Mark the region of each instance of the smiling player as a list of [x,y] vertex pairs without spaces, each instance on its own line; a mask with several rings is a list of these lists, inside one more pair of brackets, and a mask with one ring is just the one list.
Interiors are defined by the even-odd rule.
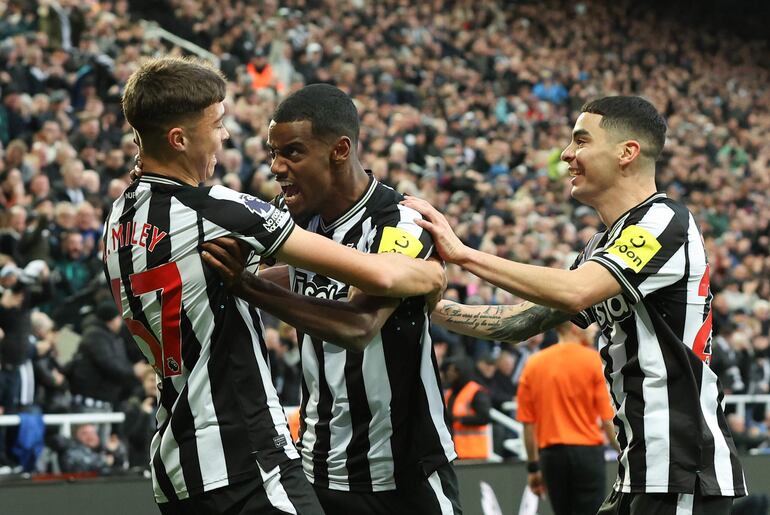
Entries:
[[[613,96],[587,103],[576,121],[571,141],[560,156],[569,166],[572,197],[596,210],[607,228],[593,237],[570,270],[552,269],[513,262],[465,247],[454,233],[444,217],[426,202],[412,197],[403,203],[421,212],[428,221],[415,222],[430,231],[443,258],[527,300],[524,304],[491,310],[486,306],[463,306],[444,302],[433,318],[446,327],[464,334],[518,342],[570,319],[582,328],[596,321],[601,328],[600,350],[617,415],[615,419],[620,446],[619,477],[600,514],[665,514],[728,515],[734,497],[745,495],[744,477],[720,403],[722,396],[715,373],[709,368],[711,349],[711,298],[708,263],[701,234],[689,209],[656,190],[655,165],[664,145],[666,128],[664,119],[649,102],[639,97]],[[486,325],[477,329],[475,322],[483,314]]]

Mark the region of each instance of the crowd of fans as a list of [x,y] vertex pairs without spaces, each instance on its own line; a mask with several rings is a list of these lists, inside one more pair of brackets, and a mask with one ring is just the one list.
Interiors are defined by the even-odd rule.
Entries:
[[[78,428],[76,442],[52,444],[58,457],[86,456],[100,467],[143,465],[155,407],[153,376],[120,321],[101,272],[100,230],[110,204],[124,191],[137,149],[120,109],[121,88],[141,57],[184,52],[152,35],[142,19],[152,21],[215,55],[229,82],[225,123],[231,137],[218,159],[214,181],[268,200],[281,190],[271,178],[264,142],[271,113],[285,95],[307,83],[331,82],[352,95],[361,114],[361,161],[381,180],[402,192],[424,197],[442,210],[465,242],[488,253],[535,264],[566,267],[601,223],[593,210],[572,202],[559,153],[569,140],[572,123],[584,101],[609,94],[640,94],[650,99],[668,117],[669,133],[657,180],[660,190],[687,203],[701,226],[710,258],[714,316],[713,366],[727,393],[767,394],[770,388],[770,124],[770,54],[767,41],[743,39],[707,20],[689,27],[674,17],[630,2],[560,1],[509,3],[438,0],[429,2],[289,1],[182,0],[143,2],[80,0],[11,0],[0,4],[0,332],[0,407],[4,412],[127,411],[127,421],[115,436]],[[476,360],[479,377],[489,386],[496,406],[515,398],[517,378],[527,357],[552,338],[547,333],[522,344],[477,342],[435,329],[436,355],[467,353]],[[275,382],[286,406],[300,402],[297,340],[291,328],[267,317],[267,336]],[[468,303],[514,303],[516,298],[450,266],[447,296]],[[745,448],[769,446],[770,414],[760,404],[730,421]],[[77,353],[66,365],[57,356],[58,331],[65,327],[83,337]],[[0,445],[0,466],[18,461]],[[77,441],[92,451],[70,452]]]

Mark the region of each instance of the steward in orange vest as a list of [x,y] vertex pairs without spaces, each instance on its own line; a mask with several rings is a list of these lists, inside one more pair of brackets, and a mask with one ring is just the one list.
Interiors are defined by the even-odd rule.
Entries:
[[445,382],[449,387],[445,393],[445,400],[450,418],[455,448],[459,459],[488,459],[492,444],[491,439],[489,411],[491,407],[491,400],[485,388],[471,379],[473,364],[468,357],[448,357],[442,365]]

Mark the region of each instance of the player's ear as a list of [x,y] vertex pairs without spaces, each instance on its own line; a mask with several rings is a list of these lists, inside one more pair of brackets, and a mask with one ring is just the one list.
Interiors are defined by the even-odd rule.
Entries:
[[167,141],[169,145],[173,150],[178,151],[182,151],[186,150],[187,137],[185,137],[184,130],[180,127],[173,127],[167,131],[166,135]]
[[341,164],[349,158],[352,148],[352,143],[349,137],[345,136],[341,136],[336,142],[332,149],[331,156],[332,161],[336,164]]
[[620,166],[625,167],[631,164],[634,160],[638,158],[641,152],[641,146],[639,142],[635,140],[627,140],[619,144],[619,155],[618,157]]

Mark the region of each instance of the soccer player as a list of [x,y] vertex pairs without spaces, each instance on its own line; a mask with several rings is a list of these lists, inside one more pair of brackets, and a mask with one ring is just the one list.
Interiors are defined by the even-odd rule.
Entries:
[[[229,253],[208,244],[209,262],[224,274],[236,294],[298,328],[302,368],[301,436],[298,443],[305,471],[327,513],[391,514],[395,513],[460,514],[457,483],[451,463],[456,457],[445,415],[438,372],[429,333],[428,310],[424,296],[408,296],[396,300],[363,295],[344,281],[301,267],[275,267],[260,273],[291,291],[242,272],[237,245],[228,246]],[[398,204],[403,197],[365,171],[356,154],[360,124],[354,103],[344,92],[326,84],[306,86],[285,99],[275,111],[268,133],[268,145],[273,158],[271,171],[284,189],[278,203],[285,205],[298,224],[326,238],[369,253],[402,253],[420,260],[430,257],[433,247],[429,233],[413,223],[419,214]]]
[[[709,366],[711,351],[711,297],[708,264],[700,232],[689,209],[655,189],[655,163],[664,145],[666,128],[664,119],[649,102],[637,97],[617,96],[599,99],[585,105],[574,127],[571,141],[560,156],[569,166],[572,197],[596,209],[607,229],[592,238],[569,271],[516,263],[471,249],[460,242],[443,216],[426,202],[410,197],[404,204],[419,210],[427,220],[415,222],[430,231],[443,258],[529,301],[523,305],[502,307],[445,305],[439,316],[447,327],[496,339],[520,340],[570,319],[582,328],[595,321],[601,329],[601,354],[610,391],[617,413],[615,422],[622,451],[619,457],[619,473],[614,489],[599,512],[603,514],[728,514],[734,497],[746,495],[744,478],[720,403],[722,396],[716,376]],[[482,318],[487,322],[476,330],[472,326]]]
[[214,272],[203,264],[199,247],[203,242],[222,236],[234,236],[259,255],[270,256],[348,282],[374,294],[401,296],[421,295],[443,286],[441,265],[397,255],[367,255],[296,227],[288,214],[253,197],[220,186],[202,187],[198,185],[211,176],[216,161],[215,154],[229,135],[223,124],[226,83],[220,72],[205,64],[185,59],[163,58],[145,61],[128,80],[123,97],[123,109],[140,145],[143,173],[113,204],[103,236],[105,272],[118,307],[140,348],[161,378],[157,431],[150,448],[154,494],[162,513],[286,513],[315,514],[323,512],[304,475],[268,370],[261,322],[257,311],[231,295]]

